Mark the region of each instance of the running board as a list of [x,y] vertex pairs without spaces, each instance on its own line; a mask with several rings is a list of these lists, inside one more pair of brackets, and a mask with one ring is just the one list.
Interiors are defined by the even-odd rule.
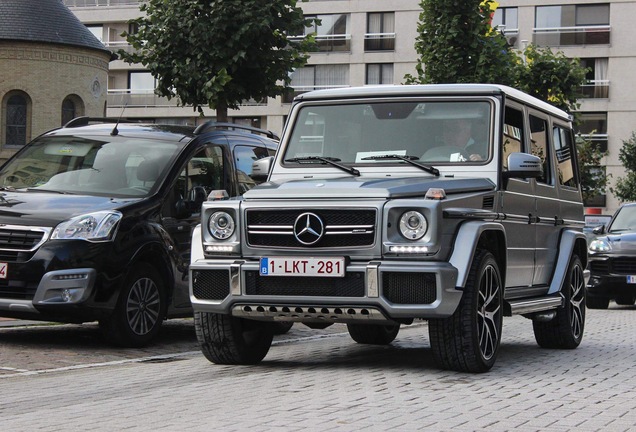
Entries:
[[547,296],[538,298],[515,300],[507,301],[507,316],[523,314],[529,314],[558,308],[563,305],[563,299],[561,295],[556,296]]

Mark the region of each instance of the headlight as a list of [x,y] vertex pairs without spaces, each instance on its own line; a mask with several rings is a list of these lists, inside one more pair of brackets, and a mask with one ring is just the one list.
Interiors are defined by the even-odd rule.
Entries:
[[222,211],[218,211],[211,215],[208,221],[208,228],[210,233],[215,239],[220,240],[225,240],[229,238],[234,232],[235,228],[235,224],[234,220],[231,215],[226,212]]
[[592,252],[609,252],[611,249],[610,243],[603,239],[595,239],[590,243],[589,247],[589,251]]
[[50,239],[82,239],[92,241],[101,241],[111,239],[116,226],[122,216],[121,212],[113,211],[102,211],[81,215],[70,219],[59,224],[54,230]]
[[419,240],[426,234],[428,224],[425,216],[416,211],[406,211],[401,217],[399,223],[400,232],[406,239],[413,240]]

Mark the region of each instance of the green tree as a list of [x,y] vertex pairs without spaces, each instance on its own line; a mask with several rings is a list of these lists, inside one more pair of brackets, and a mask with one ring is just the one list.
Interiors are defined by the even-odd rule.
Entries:
[[406,75],[406,84],[427,83],[496,83],[512,85],[516,82],[516,67],[510,67],[518,62],[517,56],[509,49],[507,39],[499,32],[493,31],[491,27],[492,0],[422,0],[420,4],[422,11],[419,18],[418,31],[415,47],[420,57],[416,66],[417,76]]
[[130,21],[137,31],[123,34],[135,50],[132,54],[121,50],[117,53],[125,62],[143,64],[157,80],[156,94],[169,98],[176,97],[180,105],[191,105],[203,116],[203,107],[215,108],[218,121],[226,121],[228,108],[237,109],[240,103],[250,99],[259,100],[280,95],[291,80],[290,73],[306,63],[313,38],[289,39],[295,35],[302,35],[313,20],[304,18],[302,9],[296,6],[297,0],[149,0],[139,5],[144,16]]
[[629,139],[623,141],[623,145],[619,152],[619,159],[626,171],[626,176],[618,178],[614,187],[610,189],[621,202],[636,201],[636,133],[633,131]]

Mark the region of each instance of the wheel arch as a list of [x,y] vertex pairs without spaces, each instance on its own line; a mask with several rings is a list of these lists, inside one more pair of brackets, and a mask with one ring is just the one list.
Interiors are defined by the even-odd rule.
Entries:
[[167,304],[171,303],[174,290],[174,272],[172,263],[167,252],[157,243],[150,243],[139,249],[133,256],[126,271],[129,272],[141,263],[151,266],[157,273],[163,282]]
[[557,260],[549,289],[548,294],[554,294],[560,292],[566,277],[571,258],[575,253],[580,258],[583,268],[586,269],[588,261],[587,250],[587,240],[585,236],[582,232],[569,229],[565,229],[562,233],[559,241],[558,254]]
[[505,280],[507,258],[506,237],[504,228],[501,224],[494,222],[470,221],[462,224],[456,236],[452,253],[449,262],[458,270],[457,287],[463,288],[466,284],[473,259],[477,250],[481,248],[487,250],[493,254],[498,264],[502,279]]

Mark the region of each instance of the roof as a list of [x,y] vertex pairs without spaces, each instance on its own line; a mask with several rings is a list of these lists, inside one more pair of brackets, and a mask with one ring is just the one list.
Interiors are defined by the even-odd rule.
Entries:
[[504,85],[494,84],[429,84],[425,85],[384,85],[342,88],[318,90],[302,94],[296,97],[296,101],[348,98],[389,97],[428,96],[493,95],[505,95],[509,97],[529,104],[537,108],[567,120],[569,116],[566,112],[550,104],[516,89]]
[[0,41],[5,40],[35,42],[75,46],[98,50],[110,54],[111,53],[81,22],[60,0],[0,0],[0,17],[2,17],[2,25],[0,25]]

